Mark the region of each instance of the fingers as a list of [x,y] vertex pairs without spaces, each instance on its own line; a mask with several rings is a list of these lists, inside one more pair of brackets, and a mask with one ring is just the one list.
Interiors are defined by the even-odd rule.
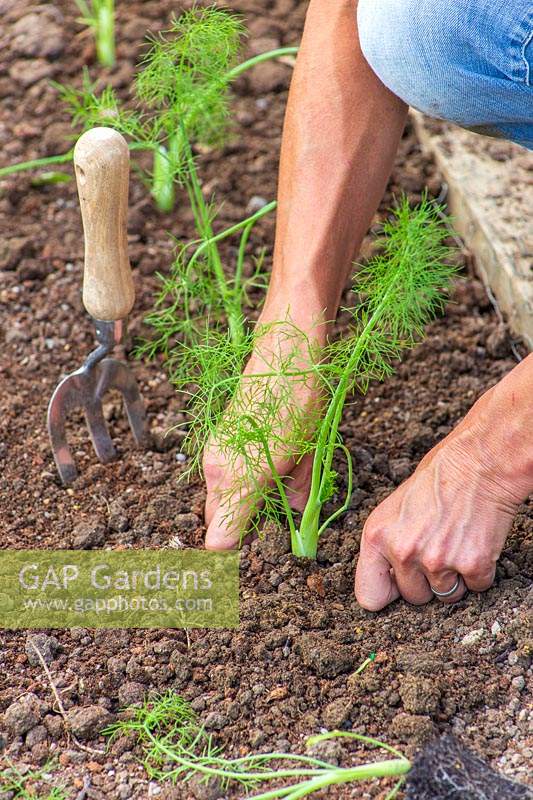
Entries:
[[363,534],[359,559],[357,566],[355,580],[355,591],[356,597],[361,606],[370,611],[379,611],[399,597],[400,593],[391,571],[391,565],[380,551],[373,545],[366,540]]
[[414,605],[422,605],[432,600],[434,596],[429,583],[425,575],[418,565],[397,562],[393,567],[395,580],[399,591],[402,597],[408,602]]
[[[441,602],[447,604],[452,604],[457,602],[463,597],[466,592],[466,588],[465,583],[461,575],[456,571],[450,569],[433,573],[427,571],[426,576],[428,584],[431,588],[431,595]],[[457,584],[457,587],[453,593],[449,595],[446,594]],[[433,593],[432,588],[437,592],[445,594],[447,596],[440,596]]]
[[218,505],[212,516],[206,533],[205,544],[206,549],[219,551],[224,550],[235,549],[239,544],[241,539],[242,521],[237,521],[233,518],[228,517],[228,510],[222,506]]
[[308,453],[297,464],[287,481],[287,498],[291,507],[298,511],[303,512],[309,495],[314,453]]
[[465,568],[461,573],[467,588],[473,592],[483,592],[488,590],[492,585],[494,581],[496,570],[496,565],[493,563],[485,565],[480,565],[473,570]]

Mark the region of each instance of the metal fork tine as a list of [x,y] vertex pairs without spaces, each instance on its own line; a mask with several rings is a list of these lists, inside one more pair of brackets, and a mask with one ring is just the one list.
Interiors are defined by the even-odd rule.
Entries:
[[72,483],[77,477],[78,473],[66,438],[65,427],[65,419],[69,409],[79,405],[80,400],[77,376],[74,374],[64,379],[57,387],[49,403],[47,415],[47,427],[55,461],[62,483],[66,485]]
[[116,452],[107,428],[104,418],[102,408],[100,401],[97,399],[94,401],[86,402],[83,407],[84,412],[91,439],[96,455],[102,463],[108,463],[112,461],[116,458]]
[[101,363],[104,379],[105,391],[113,388],[121,392],[132,432],[137,445],[142,446],[148,443],[146,414],[144,406],[135,377],[125,364],[115,359],[105,359]]

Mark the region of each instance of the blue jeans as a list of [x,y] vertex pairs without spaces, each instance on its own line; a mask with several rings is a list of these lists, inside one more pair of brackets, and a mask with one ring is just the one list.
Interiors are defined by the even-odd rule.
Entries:
[[357,16],[362,52],[373,70],[389,89],[408,104],[431,116],[448,120],[477,132],[512,140],[533,150],[533,0],[359,0]]

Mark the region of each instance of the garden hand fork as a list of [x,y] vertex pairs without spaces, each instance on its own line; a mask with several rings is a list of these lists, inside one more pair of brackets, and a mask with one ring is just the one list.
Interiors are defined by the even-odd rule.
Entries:
[[95,452],[102,462],[107,463],[117,456],[103,417],[102,399],[107,390],[116,389],[123,394],[126,411],[137,445],[146,444],[147,436],[145,411],[136,380],[126,364],[113,358],[106,358],[123,339],[126,331],[126,319],[134,304],[134,288],[127,251],[127,220],[129,165],[129,151],[124,138],[114,129],[98,127],[84,133],[77,142],[74,151],[74,164],[85,238],[83,304],[94,320],[98,346],[87,358],[82,367],[63,379],[56,388],[49,405],[47,424],[55,462],[63,484],[70,484],[78,475],[66,438],[65,423],[68,412],[77,406],[83,409]]

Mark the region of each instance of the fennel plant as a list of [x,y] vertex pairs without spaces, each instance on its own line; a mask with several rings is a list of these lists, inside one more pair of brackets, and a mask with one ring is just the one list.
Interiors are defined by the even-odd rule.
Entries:
[[[344,406],[353,391],[365,392],[371,379],[382,380],[393,372],[394,362],[423,336],[425,324],[442,309],[454,269],[448,262],[449,248],[443,243],[447,232],[440,208],[426,198],[412,210],[405,198],[399,203],[378,241],[379,251],[354,277],[354,290],[360,301],[350,310],[351,322],[348,332],[319,351],[289,320],[249,331],[237,345],[227,332],[205,328],[203,341],[191,347],[180,345],[170,355],[168,369],[181,389],[192,383],[186,444],[193,457],[191,469],[198,464],[202,447],[213,436],[235,479],[221,499],[236,524],[256,511],[289,527],[294,555],[316,559],[319,538],[326,528],[348,509],[352,493],[352,459],[339,431]],[[290,481],[275,465],[296,462],[311,453],[313,460],[310,494],[301,518],[289,506]],[[333,463],[336,455],[345,458],[347,475],[343,497],[329,515],[324,513],[324,505],[338,494],[339,477]],[[241,375],[242,368],[253,349],[263,357],[261,370]],[[172,367],[180,361],[188,363],[186,377]]]
[[[152,696],[142,706],[129,708],[127,716],[104,730],[110,741],[121,735],[134,735],[143,752],[143,765],[149,777],[158,781],[185,782],[195,777],[202,782],[217,778],[223,791],[232,786],[240,786],[248,793],[265,786],[278,785],[250,796],[258,800],[295,799],[308,796],[326,787],[385,777],[397,778],[397,783],[387,796],[389,800],[398,792],[411,765],[409,761],[396,749],[378,740],[348,731],[334,731],[312,737],[306,742],[310,746],[327,739],[340,737],[363,742],[392,754],[394,758],[348,767],[338,767],[316,757],[283,753],[262,753],[233,758],[228,758],[199,723],[188,702],[171,690],[165,694]],[[279,786],[281,780],[286,784]]]
[[[215,200],[204,195],[194,146],[219,147],[225,143],[232,128],[230,86],[243,73],[264,61],[297,52],[295,47],[281,48],[239,61],[245,30],[239,16],[212,6],[201,8],[196,6],[173,20],[169,30],[150,38],[148,48],[140,64],[134,87],[135,107],[123,107],[111,86],[97,94],[85,70],[81,89],[55,84],[71,114],[74,126],[85,130],[100,125],[112,126],[126,136],[131,151],[149,151],[152,155],[152,168],[148,173],[135,166],[150,188],[158,209],[169,213],[174,207],[177,186],[184,187],[193,216],[196,232],[195,240],[184,245],[178,243],[170,275],[161,276],[162,287],[154,309],[146,321],[154,327],[155,335],[140,347],[140,354],[152,357],[159,351],[168,357],[178,341],[192,348],[201,340],[205,325],[228,327],[233,345],[238,348],[247,339],[243,311],[250,289],[264,287],[261,256],[257,259],[251,277],[244,276],[244,263],[248,239],[257,221],[274,210],[277,204],[271,201],[258,211],[225,230],[215,232],[217,209]],[[29,168],[68,162],[73,155],[66,153],[0,169],[0,177]],[[235,267],[226,270],[218,244],[229,236],[239,236]],[[187,361],[174,359],[175,370],[182,363],[181,377],[187,377]]]
[[94,34],[98,60],[101,65],[109,67],[115,65],[115,17],[114,0],[74,0],[82,16],[79,21],[91,28]]
[[[176,184],[185,185],[188,192],[194,190],[191,171],[196,169],[192,151],[194,145],[217,147],[224,144],[231,129],[231,85],[244,72],[267,60],[296,54],[298,47],[284,47],[263,53],[241,62],[239,58],[246,31],[239,16],[213,6],[195,7],[172,20],[170,28],[157,36],[148,36],[149,47],[139,65],[134,88],[134,108],[124,107],[110,86],[97,95],[85,69],[81,89],[52,82],[58,90],[72,117],[73,125],[84,130],[100,125],[114,127],[126,136],[131,150],[152,152],[152,168],[148,174],[138,168],[149,184],[157,206],[161,211],[168,212],[174,208]],[[85,0],[78,0],[85,21],[95,27],[99,18],[108,19],[106,25],[101,23],[99,29],[109,31],[113,17],[111,0],[94,0],[90,7]],[[72,160],[73,150],[66,153],[11,165],[0,169],[0,177],[43,166],[66,163]]]

